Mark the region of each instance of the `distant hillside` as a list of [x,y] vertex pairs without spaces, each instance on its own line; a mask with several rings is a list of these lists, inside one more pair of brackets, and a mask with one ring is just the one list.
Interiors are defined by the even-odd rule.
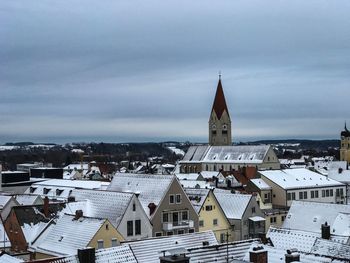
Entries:
[[295,147],[297,147],[301,149],[311,149],[320,151],[327,150],[330,148],[339,148],[340,144],[340,140],[306,140],[300,139],[302,140],[294,139],[288,139],[284,140],[263,140],[251,142],[246,143],[249,144],[266,144],[281,145],[285,144],[286,147],[290,146]]

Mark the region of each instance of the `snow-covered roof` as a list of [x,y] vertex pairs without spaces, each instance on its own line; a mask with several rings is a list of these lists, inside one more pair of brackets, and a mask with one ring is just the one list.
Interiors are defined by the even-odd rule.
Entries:
[[257,164],[262,163],[267,153],[271,146],[269,145],[245,145],[243,146],[191,146],[182,161],[190,162],[188,161],[196,162],[200,162],[202,161],[206,163],[210,162],[231,163],[252,163]]
[[299,168],[295,169],[274,170],[258,171],[262,176],[268,179],[278,185],[284,189],[308,188],[330,186],[343,186],[343,184],[319,174],[303,168]]
[[206,179],[212,179],[213,177],[217,177],[220,173],[221,172],[213,171],[201,171],[200,174]]
[[217,245],[208,246],[204,246],[197,248],[189,249],[189,253],[186,255],[190,257],[190,262],[208,262],[227,263],[227,250],[229,255],[229,262],[236,262],[233,260],[242,260],[249,249],[252,243],[258,241],[255,239],[249,239],[251,240],[246,240],[228,243],[228,244],[225,243]]
[[0,241],[1,247],[11,247],[11,243],[9,239],[5,230],[4,229],[3,223],[1,221],[0,226]]
[[[128,245],[121,245],[123,246],[111,247],[113,248],[102,249],[96,250],[95,255],[95,263],[107,263],[105,262],[114,263],[138,263],[132,251]],[[57,259],[49,262],[53,263],[85,263],[79,261],[78,256],[69,256],[69,257]]]
[[200,211],[200,210],[204,203],[208,195],[210,190],[208,189],[201,189],[189,188],[185,188],[184,190],[190,201],[191,201],[192,205],[197,213],[198,215]]
[[[250,248],[246,253],[243,259],[244,260],[248,262],[250,262],[250,254],[249,254],[253,249],[254,248],[258,246],[263,248],[267,252],[268,260],[267,262],[272,263],[281,263],[285,262],[285,258],[286,250],[282,249],[280,249],[267,245],[266,245],[256,242],[257,243],[252,243],[252,244]],[[300,253],[299,251],[300,257],[300,262],[307,263],[327,263],[331,262],[334,263],[347,262],[344,260],[339,260],[314,254],[308,253]]]
[[163,255],[162,251],[168,251],[172,249],[182,248],[187,249],[199,247],[203,247],[203,242],[208,242],[208,245],[217,245],[218,243],[213,232],[211,231],[205,231],[203,232],[199,232],[187,234],[179,235],[158,237],[146,239],[140,241],[136,241],[126,242],[131,248],[136,258],[139,263],[159,263],[159,257]]
[[3,209],[6,204],[11,200],[12,196],[8,195],[0,195],[0,210]]
[[313,246],[311,250],[311,252],[316,254],[328,256],[337,258],[346,259],[350,260],[350,245],[346,244],[339,243],[334,241],[318,238]]
[[[270,227],[268,231],[267,235],[271,240],[274,246],[279,249],[285,249],[285,250],[294,248],[302,252],[309,253],[317,239],[321,237],[320,233],[311,232],[307,231],[295,230],[279,228]],[[331,235],[331,240],[332,240],[338,243],[346,243],[349,238],[334,236],[336,235]]]
[[94,236],[104,223],[107,220],[105,219],[82,217],[77,220],[74,220],[74,216],[65,214],[57,220],[56,224],[51,227],[45,235],[45,237],[39,241],[33,244],[32,248],[39,252],[45,253],[51,255],[61,256],[70,255],[74,255],[77,253],[77,249],[86,247]]
[[42,198],[38,195],[24,194],[19,194],[14,196],[17,202],[21,205],[34,205],[35,201]]
[[343,170],[340,174],[338,170],[331,170],[329,171],[328,172],[328,178],[335,180],[339,182],[346,183],[346,184],[350,184],[350,170]]
[[175,173],[176,177],[180,180],[203,180],[203,178],[200,174],[196,173]]
[[189,180],[179,180],[179,182],[182,186],[184,188],[201,188],[206,189],[213,188],[210,183],[205,181]]
[[40,185],[51,186],[67,187],[78,188],[88,189],[105,190],[106,188],[109,184],[109,182],[96,181],[86,180],[76,180],[56,179],[49,179],[51,180],[47,180],[33,184],[32,186]]
[[19,259],[15,257],[13,257],[7,254],[4,254],[0,256],[0,263],[20,263],[25,261],[20,259]]
[[163,197],[164,197],[175,177],[174,175],[135,174],[125,173],[116,173],[114,176],[112,181],[107,190],[113,191],[134,193],[138,193],[138,198],[147,215],[150,216],[148,212],[149,210],[148,206],[151,202],[158,206]]
[[268,185],[265,181],[260,178],[256,179],[250,179],[250,180],[258,189],[263,190],[268,190],[272,189],[271,186]]
[[252,197],[252,195],[244,194],[234,194],[222,192],[218,192],[214,191],[214,194],[225,214],[228,219],[242,219],[242,217]]
[[350,211],[350,205],[338,204],[321,203],[315,202],[297,201],[293,201],[288,213],[283,224],[283,228],[292,229],[315,232],[316,233],[321,233],[321,224],[324,224],[326,222],[330,225],[331,229],[331,233],[336,233],[340,236],[344,231],[343,226],[350,226],[350,222],[348,221],[350,217],[345,215],[337,218],[339,214],[348,214]]
[[73,170],[88,170],[89,168],[89,164],[87,163],[78,163],[74,164],[70,164],[64,167],[63,169],[64,171]]
[[71,214],[75,214],[75,210],[83,210],[83,215],[90,217],[95,217],[106,218],[117,228],[129,205],[133,197],[133,193],[127,193],[108,191],[87,190],[81,189],[74,189],[71,194],[71,196],[74,196],[76,201],[84,201],[82,202],[73,202],[67,203],[67,208],[66,206],[65,212]]
[[35,195],[46,196],[51,199],[59,200],[64,201],[69,197],[70,193],[74,188],[72,187],[54,186],[35,184],[37,183],[31,185],[25,192],[25,194],[31,194]]

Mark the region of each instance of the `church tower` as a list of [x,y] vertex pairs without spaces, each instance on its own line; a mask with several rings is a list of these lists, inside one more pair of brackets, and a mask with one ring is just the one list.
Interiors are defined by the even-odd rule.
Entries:
[[347,163],[350,163],[350,132],[347,128],[346,123],[345,124],[344,131],[341,132],[341,139],[340,156],[340,161],[347,161]]
[[219,75],[219,81],[217,87],[216,93],[211,112],[209,120],[209,144],[215,146],[232,145],[231,130],[231,121],[226,103],[226,102],[221,82],[221,75]]

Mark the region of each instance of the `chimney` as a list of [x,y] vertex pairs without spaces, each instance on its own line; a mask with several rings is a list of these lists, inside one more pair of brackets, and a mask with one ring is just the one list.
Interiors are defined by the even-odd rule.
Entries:
[[267,263],[268,261],[268,255],[266,250],[261,246],[257,247],[255,247],[249,252],[250,256],[250,257],[249,261],[253,263]]
[[321,227],[321,236],[324,240],[325,239],[329,240],[330,238],[330,224],[329,226],[327,222],[324,223],[326,224],[322,224]]
[[340,175],[343,171],[344,170],[340,167],[339,166],[338,172]]
[[295,249],[290,249],[292,250],[287,250],[287,253],[285,255],[285,263],[298,262],[300,262],[300,254],[296,252],[298,251]]
[[75,197],[73,196],[69,196],[68,198],[68,202],[75,202]]
[[86,247],[88,248],[78,249],[78,258],[80,263],[95,263],[95,248],[91,247]]
[[79,218],[83,217],[83,211],[81,210],[77,210],[76,209],[75,214],[74,220],[78,220]]
[[49,199],[46,195],[44,199],[43,210],[43,214],[44,212],[45,217],[49,217]]
[[150,203],[148,206],[148,207],[150,211],[150,215],[152,215],[155,211],[157,206],[153,203]]

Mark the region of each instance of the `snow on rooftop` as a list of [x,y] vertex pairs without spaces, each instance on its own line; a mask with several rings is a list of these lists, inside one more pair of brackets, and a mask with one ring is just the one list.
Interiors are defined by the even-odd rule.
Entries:
[[317,254],[332,257],[350,260],[350,245],[336,242],[329,240],[318,238],[315,243],[311,250],[311,252]]
[[185,188],[184,190],[190,201],[191,201],[192,205],[197,213],[198,215],[205,200],[208,195],[210,190],[208,189],[201,189],[189,188]]
[[16,201],[21,205],[34,205],[35,202],[39,197],[40,199],[39,195],[22,194],[20,194],[15,196]]
[[147,215],[150,216],[148,212],[149,210],[148,206],[151,202],[158,206],[163,197],[166,193],[171,184],[175,177],[176,176],[170,175],[146,174],[115,173],[112,181],[107,190],[112,191],[124,192],[135,193],[139,194],[138,198]]
[[233,194],[224,192],[220,192],[214,191],[214,194],[225,214],[228,219],[241,219],[252,197],[252,195],[244,194]]
[[[344,220],[349,220],[348,216],[341,219],[340,218],[336,221],[339,213],[349,214],[350,210],[350,205],[338,204],[321,203],[315,202],[297,201],[293,201],[288,213],[283,224],[283,228],[315,232],[316,233],[321,233],[321,225],[327,222],[331,227],[331,234],[333,230],[338,234],[342,234],[342,227],[338,224],[344,224]],[[349,222],[346,223],[349,225]]]
[[12,196],[8,195],[0,195],[0,210],[3,209],[4,206],[11,200]]
[[19,263],[24,262],[24,261],[15,257],[13,257],[7,254],[4,254],[0,256],[0,263]]
[[264,181],[260,178],[256,179],[251,179],[250,181],[257,187],[261,190],[268,190],[272,189],[271,186],[270,186]]
[[260,174],[278,185],[284,189],[307,188],[313,187],[332,186],[343,186],[343,184],[339,182],[326,177],[317,173],[304,168],[298,168],[296,169],[274,170],[259,171]]
[[51,255],[63,256],[66,255],[76,255],[77,249],[86,247],[89,243],[96,233],[104,223],[105,219],[92,218],[82,217],[77,220],[74,220],[74,216],[68,215],[64,215],[58,219],[55,225],[51,228],[47,230],[48,232],[45,238],[41,239],[38,244],[34,243],[32,247],[36,249],[37,251]]
[[187,249],[199,247],[203,247],[203,242],[208,242],[209,245],[217,245],[218,243],[213,232],[211,231],[203,231],[205,232],[200,232],[188,234],[170,236],[158,237],[146,239],[140,241],[136,241],[126,242],[131,248],[139,263],[159,263],[159,257],[163,255],[162,251],[168,251],[174,249],[180,248]]
[[75,214],[75,210],[83,210],[84,215],[90,217],[99,217],[106,218],[117,228],[130,202],[133,197],[133,193],[127,193],[108,191],[87,190],[79,189],[74,189],[71,194],[71,196],[74,196],[76,201],[85,201],[84,203],[72,202],[67,204],[66,212],[70,214]]
[[200,189],[198,188],[206,189],[213,188],[213,186],[211,186],[209,182],[193,180],[179,180],[179,182],[182,186],[184,188],[195,188]]
[[71,187],[75,188],[94,189],[98,189],[102,190],[110,183],[106,182],[97,181],[85,180],[76,180],[58,179],[51,179],[33,184],[33,186],[39,185],[52,186]]

